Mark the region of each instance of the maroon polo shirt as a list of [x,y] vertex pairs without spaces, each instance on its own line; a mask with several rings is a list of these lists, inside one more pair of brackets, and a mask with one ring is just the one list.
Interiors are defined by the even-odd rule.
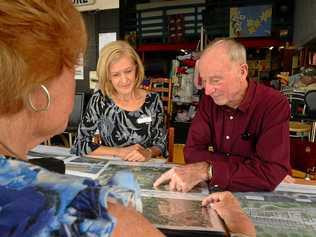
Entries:
[[[200,102],[198,111],[194,119],[190,128],[186,144],[184,149],[185,159],[187,163],[206,161],[210,162],[213,168],[213,176],[210,181],[210,185],[218,185],[222,190],[239,191],[272,191],[290,171],[289,156],[290,158],[289,131],[290,108],[287,99],[279,92],[273,89],[250,80],[246,94],[244,99],[237,109],[232,109],[225,106],[219,106],[215,104],[210,96],[203,96]],[[208,148],[213,146],[213,152]]]

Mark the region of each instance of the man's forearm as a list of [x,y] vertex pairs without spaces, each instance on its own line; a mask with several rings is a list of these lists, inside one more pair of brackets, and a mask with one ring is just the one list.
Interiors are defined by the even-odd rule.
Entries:
[[212,153],[206,149],[203,150],[201,149],[198,150],[198,149],[191,147],[187,145],[186,145],[184,149],[184,158],[186,163],[193,163],[205,161],[209,161],[211,159],[212,155]]

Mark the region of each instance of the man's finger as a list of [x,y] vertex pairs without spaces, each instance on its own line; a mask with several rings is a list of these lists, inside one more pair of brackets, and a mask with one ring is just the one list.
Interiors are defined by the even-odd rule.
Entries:
[[170,180],[172,176],[173,172],[172,168],[171,170],[168,171],[163,174],[154,182],[153,186],[156,187],[157,187],[163,183],[164,183]]
[[127,157],[125,156],[119,158],[123,159],[121,160],[127,161]]
[[183,187],[179,182],[176,182],[176,191],[180,192],[184,192]]
[[169,190],[172,191],[177,191],[177,184],[174,173],[171,177],[169,185]]
[[182,185],[182,192],[186,192],[185,193],[190,191],[190,190],[193,188],[187,185]]

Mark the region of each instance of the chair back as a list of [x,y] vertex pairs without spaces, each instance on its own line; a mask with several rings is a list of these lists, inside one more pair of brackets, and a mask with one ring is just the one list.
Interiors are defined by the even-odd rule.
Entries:
[[288,100],[291,110],[291,120],[301,120],[301,118],[305,116],[306,108],[305,97],[305,93],[303,92],[297,92],[291,89],[292,90],[285,90],[281,92],[288,98]]
[[169,156],[168,160],[169,162],[173,162],[174,156],[174,128],[170,126],[171,113],[172,101],[172,80],[169,78],[150,78],[149,90],[153,92],[155,92],[159,94],[164,106],[165,120],[165,122],[168,134],[167,135],[167,141]]
[[312,122],[312,127],[310,135],[310,141],[314,143],[316,139],[316,90],[310,90],[312,91],[308,91],[305,96],[305,101],[307,108],[307,115],[308,119]]
[[311,119],[316,119],[316,90],[310,90],[312,91],[308,91],[305,95],[305,103],[307,107],[306,110],[307,116]]
[[149,90],[153,92],[158,92],[156,93],[160,94],[160,97],[164,105],[164,109],[166,122],[167,127],[169,127],[169,123],[171,115],[171,110],[172,104],[171,99],[172,101],[172,80],[169,78],[150,78],[150,81]]
[[174,162],[174,127],[169,127],[167,131],[168,132],[167,136],[168,148],[169,157],[168,158],[168,162]]
[[290,137],[301,138],[301,139],[308,138],[309,138],[311,130],[311,125],[303,121],[306,119],[306,110],[305,97],[305,93],[303,92],[298,92],[293,90],[295,89],[291,88],[290,89],[282,90],[282,92],[288,99],[289,104],[291,109],[291,114],[289,126]]
[[67,131],[73,130],[77,130],[79,124],[81,120],[83,114],[84,104],[84,98],[85,94],[82,92],[78,92],[75,94],[74,105],[73,110],[70,116],[67,128]]

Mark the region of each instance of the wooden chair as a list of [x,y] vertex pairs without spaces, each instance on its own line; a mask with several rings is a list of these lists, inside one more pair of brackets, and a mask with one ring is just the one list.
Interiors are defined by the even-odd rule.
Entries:
[[310,137],[311,132],[312,128],[313,127],[309,124],[304,122],[294,121],[290,121],[289,125],[290,135],[292,137]]
[[150,82],[149,89],[150,91],[159,93],[160,95],[160,97],[164,105],[165,118],[165,122],[168,129],[170,125],[171,114],[172,100],[172,80],[168,78],[150,78]]
[[289,74],[288,72],[284,72],[281,74],[277,74],[277,78],[280,82],[282,86],[283,85],[287,86],[289,81]]
[[167,146],[168,146],[169,157],[168,161],[173,163],[174,155],[174,128],[170,126],[171,113],[172,101],[172,80],[168,78],[150,78],[149,90],[160,94],[160,97],[164,105],[165,118],[165,122],[168,134],[167,135],[168,142]]
[[167,131],[168,132],[167,137],[168,145],[167,143],[168,147],[169,156],[168,158],[168,162],[174,162],[174,127],[169,127]]
[[306,110],[307,120],[308,120],[312,123],[311,126],[310,140],[311,142],[315,142],[316,132],[316,90],[311,90],[306,93],[305,96],[304,100],[306,105]]

